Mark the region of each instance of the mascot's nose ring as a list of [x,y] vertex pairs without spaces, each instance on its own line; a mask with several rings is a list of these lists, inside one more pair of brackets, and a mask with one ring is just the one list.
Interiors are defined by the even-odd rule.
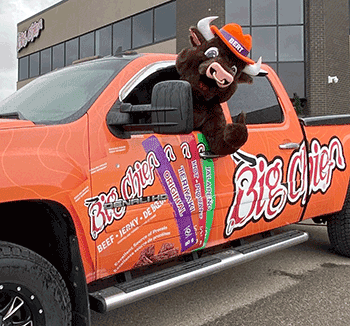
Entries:
[[214,79],[219,87],[224,88],[229,87],[227,86],[231,85],[234,80],[234,77],[221,66],[218,62],[213,62],[215,63],[210,64],[206,71],[206,76],[209,78]]

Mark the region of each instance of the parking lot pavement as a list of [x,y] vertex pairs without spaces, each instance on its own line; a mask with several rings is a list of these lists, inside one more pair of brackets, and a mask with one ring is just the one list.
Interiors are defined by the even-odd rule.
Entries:
[[310,240],[302,244],[236,267],[220,273],[143,300],[103,315],[92,312],[92,326],[132,326],[170,325],[179,326],[207,326],[218,325],[243,326],[306,325],[333,326],[348,325],[350,321],[350,277],[350,260],[332,253],[328,240],[326,227],[308,222],[304,222],[299,225],[286,227],[290,229],[297,228],[309,232]]

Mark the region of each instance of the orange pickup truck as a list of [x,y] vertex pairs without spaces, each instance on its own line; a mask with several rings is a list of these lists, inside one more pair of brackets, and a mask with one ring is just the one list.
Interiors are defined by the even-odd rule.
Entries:
[[308,233],[281,227],[311,218],[317,223],[327,223],[330,241],[339,254],[350,256],[349,174],[350,148],[350,115],[298,119],[287,93],[273,70],[264,64],[253,85],[240,85],[236,93],[222,108],[234,119],[241,110],[246,111],[249,136],[247,143],[232,155],[219,157],[212,154],[202,134],[193,130],[192,97],[190,84],[180,80],[176,70],[174,55],[124,53],[120,55],[87,61],[49,73],[33,81],[0,104],[0,208],[2,212],[0,239],[0,325],[90,325],[90,308],[102,312],[107,311],[238,264],[308,240]]

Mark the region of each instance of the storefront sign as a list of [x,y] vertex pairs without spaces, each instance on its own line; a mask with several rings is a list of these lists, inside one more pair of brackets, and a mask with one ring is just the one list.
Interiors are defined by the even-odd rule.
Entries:
[[28,29],[28,30],[21,32],[20,31],[17,35],[17,52],[18,52],[23,48],[27,46],[29,42],[34,42],[34,40],[40,36],[40,31],[44,29],[44,19],[41,18],[41,19],[37,21],[32,23]]

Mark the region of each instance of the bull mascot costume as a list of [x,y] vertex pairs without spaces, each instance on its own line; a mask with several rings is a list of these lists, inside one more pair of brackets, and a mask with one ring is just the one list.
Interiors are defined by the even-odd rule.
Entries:
[[239,115],[235,123],[226,123],[225,116],[220,104],[227,101],[236,91],[238,83],[252,83],[252,77],[258,74],[260,70],[261,58],[256,63],[248,57],[252,44],[252,39],[250,35],[244,35],[241,26],[233,23],[226,25],[219,30],[216,26],[210,26],[211,21],[219,17],[208,17],[199,21],[197,27],[190,27],[190,41],[193,47],[182,50],[179,54],[176,61],[176,67],[181,79],[187,81],[191,84],[193,93],[194,121],[194,129],[201,131],[204,135],[213,153],[219,155],[226,155],[234,153],[245,143],[248,137],[248,133],[243,112]]

